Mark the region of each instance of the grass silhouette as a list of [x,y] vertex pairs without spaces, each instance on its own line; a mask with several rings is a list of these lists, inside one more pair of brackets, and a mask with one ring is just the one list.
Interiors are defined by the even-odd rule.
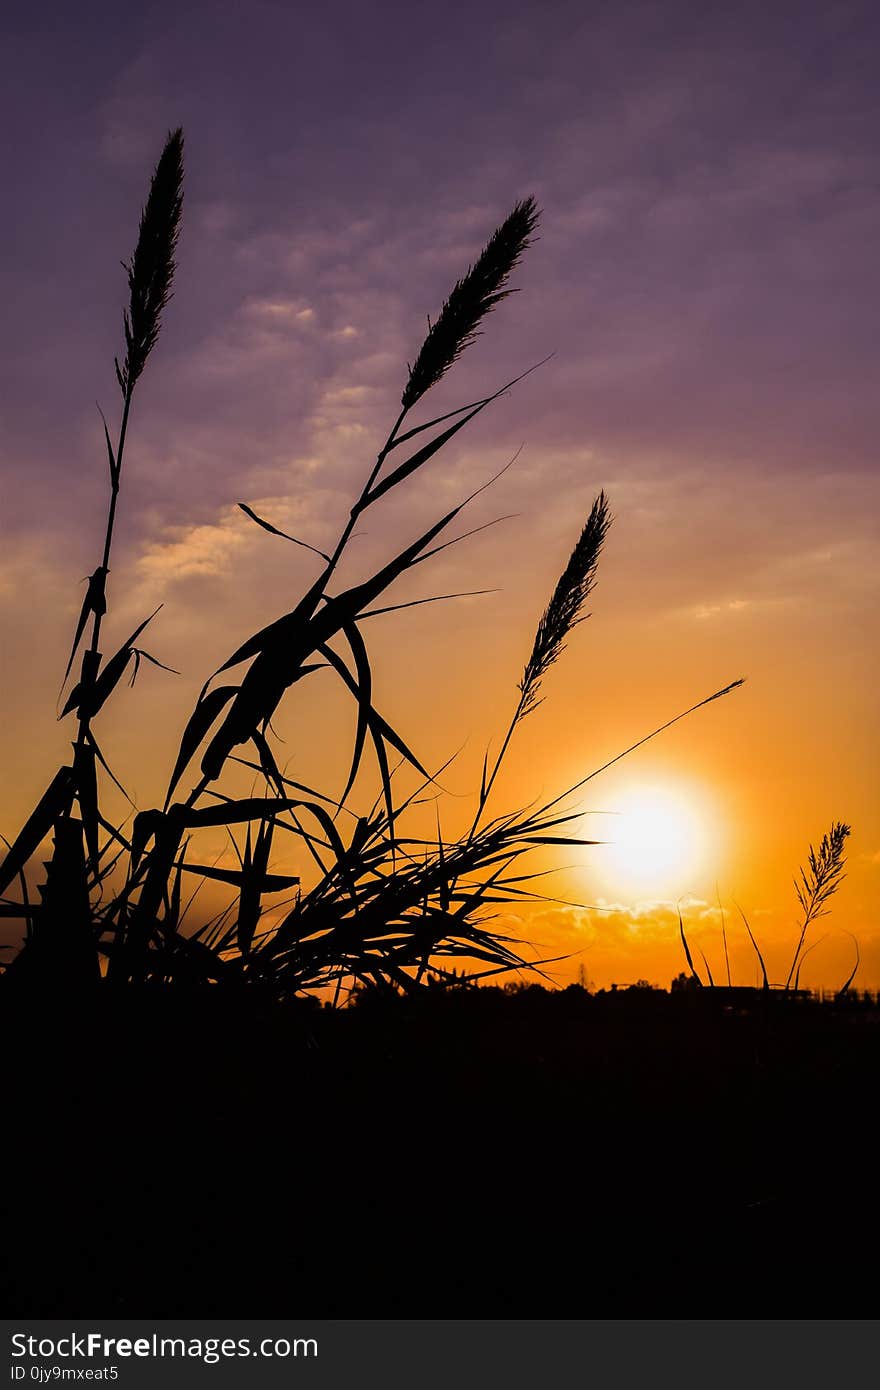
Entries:
[[[811,925],[830,911],[828,903],[841,886],[845,875],[845,846],[852,829],[842,822],[834,822],[822,839],[817,850],[811,843],[809,847],[806,867],[801,867],[794,884],[802,915],[796,947],[784,984],[777,986],[785,993],[798,992],[800,987],[800,972],[805,958],[823,942],[824,936],[805,949],[805,938]],[[737,905],[739,913],[760,967],[763,991],[771,989],[766,963],[745,912]],[[680,937],[691,979],[697,987],[704,984],[696,970],[680,910],[678,914]],[[732,988],[727,941],[725,913],[718,898],[728,989]],[[844,997],[850,989],[860,964],[859,942],[853,937],[856,948],[856,962],[850,974],[837,992],[838,999]],[[700,950],[710,988],[715,988],[715,982],[707,958]]]
[[[346,589],[336,587],[337,572],[360,518],[434,461],[447,443],[535,368],[530,368],[489,395],[428,420],[411,422],[411,413],[480,333],[488,315],[512,292],[509,278],[535,237],[540,215],[533,197],[518,202],[449,294],[409,369],[398,413],[330,552],[287,534],[244,502],[238,505],[258,527],[314,554],[321,568],[299,603],[244,641],[206,682],[183,731],[163,806],[137,812],[129,832],[104,815],[101,788],[107,777],[121,786],[103,755],[95,730],[103,708],[144,660],[163,665],[140,644],[156,609],[109,658],[100,651],[110,559],[134,394],[161,332],[162,316],[172,293],[183,204],[183,134],[170,132],[154,173],[127,272],[129,301],[123,320],[125,353],[115,365],[123,406],[115,444],[104,419],[110,490],[102,557],[89,581],[64,673],[63,692],[82,649],[79,674],[61,713],[78,721],[72,763],[60,769],[0,865],[0,895],[19,883],[21,898],[3,896],[2,914],[25,921],[25,944],[4,972],[9,980],[71,983],[106,976],[111,983],[175,982],[256,984],[281,997],[331,987],[337,999],[364,985],[407,991],[427,982],[471,980],[537,965],[492,923],[499,906],[542,900],[524,861],[537,847],[587,845],[565,800],[596,772],[546,802],[514,813],[489,815],[490,798],[516,728],[540,704],[543,681],[584,616],[610,523],[607,498],[599,493],[542,615],[520,680],[516,708],[491,768],[485,757],[476,815],[459,839],[432,838],[411,833],[407,813],[442,789],[417,754],[375,707],[373,671],[363,624],[370,617],[408,605],[388,601],[394,583],[470,533],[448,534],[470,503],[496,479],[485,481],[374,572]],[[357,706],[350,766],[344,789],[337,798],[286,777],[273,750],[272,717],[300,682],[329,669]],[[184,903],[194,878],[231,889],[231,901],[210,919],[190,923]],[[237,856],[237,868],[213,866],[194,858],[200,830],[227,830]],[[369,747],[375,762],[380,794],[365,815],[348,804]],[[224,791],[224,775],[242,765],[260,776],[262,794],[243,797]],[[50,835],[54,840],[38,902],[28,896],[26,869]],[[308,882],[269,866],[295,844],[314,866]],[[695,709],[737,688],[739,680],[694,705]],[[416,774],[415,789],[399,790],[403,771]]]
[[[402,389],[400,410],[332,549],[324,551],[239,504],[256,526],[314,555],[319,573],[298,604],[243,642],[204,685],[171,763],[166,801],[119,825],[104,813],[109,769],[96,734],[104,708],[153,656],[140,644],[153,612],[109,658],[100,652],[109,566],[133,396],[155,346],[172,289],[182,206],[182,133],[170,133],[152,181],[128,275],[119,434],[103,426],[111,488],[101,560],[90,578],[65,670],[63,718],[77,721],[73,761],[57,771],[0,864],[0,916],[25,922],[25,943],[4,972],[0,1041],[8,1058],[5,1103],[15,1126],[0,1182],[5,1251],[0,1287],[9,1310],[26,1316],[283,1317],[534,1317],[779,1315],[782,1288],[802,1315],[869,1314],[863,1255],[880,1232],[873,1153],[858,1122],[878,1068],[877,1001],[847,995],[853,975],[828,1008],[793,998],[782,1028],[774,1008],[717,1008],[717,989],[552,990],[492,983],[507,972],[541,967],[494,925],[498,909],[541,899],[528,857],[549,846],[583,845],[570,799],[597,775],[673,724],[739,687],[738,680],[696,703],[548,800],[499,814],[491,801],[515,732],[543,699],[544,681],[587,612],[611,518],[604,491],[595,500],[535,629],[497,756],[485,755],[475,817],[456,839],[412,832],[444,769],[429,769],[377,709],[365,623],[394,609],[393,583],[469,533],[449,531],[481,486],[372,574],[344,591],[334,581],[359,518],[434,460],[460,430],[517,383],[419,424],[408,414],[450,370],[503,297],[538,224],[534,200],[518,202],[431,324]],[[338,682],[357,710],[348,774],[336,798],[287,777],[273,749],[272,717],[319,669]],[[810,929],[842,881],[848,827],[837,823],[810,856],[797,884],[803,919],[789,979],[795,997]],[[237,866],[199,861],[199,833],[214,828],[230,834]],[[186,907],[201,884],[216,884],[230,899],[212,918],[193,922]],[[365,813],[349,805],[366,758],[375,760],[378,795]],[[243,797],[224,790],[242,766],[257,778],[258,793]],[[308,883],[282,869],[293,846],[312,863]],[[28,888],[49,837],[54,841],[37,900]],[[859,1221],[841,1220],[840,1193],[860,1193]],[[681,938],[693,982],[697,974],[682,922]]]

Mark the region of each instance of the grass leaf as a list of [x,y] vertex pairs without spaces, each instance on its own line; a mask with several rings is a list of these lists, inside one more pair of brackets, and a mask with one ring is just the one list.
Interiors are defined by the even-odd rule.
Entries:
[[60,768],[8,851],[0,867],[0,894],[5,893],[10,884],[19,874],[58,820],[69,812],[76,788],[73,767],[64,766]]
[[324,559],[327,563],[331,563],[331,557],[319,549],[284,532],[258,515],[249,505],[239,501],[238,505],[241,510],[260,527],[270,533],[308,550]]
[[209,730],[225,706],[237,694],[237,688],[233,686],[223,686],[202,694],[185,728],[166,796],[166,808],[169,804],[180,779]]

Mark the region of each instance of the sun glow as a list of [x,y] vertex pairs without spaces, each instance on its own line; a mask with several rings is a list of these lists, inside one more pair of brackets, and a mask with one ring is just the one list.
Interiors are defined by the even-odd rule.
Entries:
[[601,852],[601,869],[610,886],[621,892],[685,894],[694,890],[694,879],[706,871],[711,856],[714,837],[710,832],[708,812],[699,795],[687,789],[671,786],[638,786],[621,791],[612,809],[603,819],[601,837],[606,843]]

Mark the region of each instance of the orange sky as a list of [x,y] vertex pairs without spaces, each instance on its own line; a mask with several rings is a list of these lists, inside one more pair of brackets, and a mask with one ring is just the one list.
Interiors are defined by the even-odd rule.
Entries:
[[[675,913],[679,898],[692,944],[702,946],[718,980],[724,972],[715,884],[726,909],[733,978],[750,984],[756,967],[733,901],[746,910],[774,978],[784,978],[797,932],[792,873],[834,817],[853,822],[849,874],[826,925],[831,935],[804,966],[803,984],[832,988],[850,973],[853,931],[861,944],[863,988],[880,984],[880,835],[871,769],[877,762],[871,693],[877,676],[873,645],[853,638],[872,617],[853,554],[840,544],[807,550],[800,565],[770,564],[765,588],[737,582],[738,558],[753,542],[754,507],[738,488],[698,480],[616,485],[611,460],[586,459],[559,489],[535,487],[529,470],[552,472],[534,428],[519,469],[479,503],[471,524],[514,510],[516,518],[443,555],[400,598],[459,588],[497,588],[498,593],[374,619],[369,628],[377,704],[430,767],[461,750],[442,782],[451,794],[440,803],[444,834],[460,832],[471,814],[484,745],[504,731],[537,620],[596,488],[606,485],[616,514],[587,622],[545,681],[545,703],[520,727],[495,795],[498,811],[560,792],[668,718],[743,673],[746,687],[696,713],[589,784],[570,804],[596,814],[584,820],[584,836],[615,839],[617,813],[672,798],[693,822],[680,855],[640,874],[605,848],[559,851],[547,893],[588,907],[544,906],[509,924],[546,954],[575,953],[552,976],[572,979],[581,965],[595,985],[646,978],[665,985],[683,966]],[[203,680],[239,639],[294,601],[310,571],[310,562],[230,511],[211,527],[179,520],[157,543],[131,547],[115,570],[111,631],[121,639],[158,601],[164,603],[149,648],[183,673],[177,678],[148,667],[102,718],[101,745],[141,808],[161,801],[182,724]],[[28,605],[12,610],[6,631],[19,677],[8,692],[5,734],[4,830],[11,834],[64,754],[70,724],[55,724],[53,705],[78,595],[68,577],[66,603],[54,600],[33,559]],[[353,711],[327,674],[291,694],[277,723],[292,777],[338,792],[347,763]],[[413,535],[438,503],[495,470],[494,424],[511,406],[503,401],[471,440],[396,504],[395,534]],[[833,518],[834,500],[819,481],[799,500],[804,528]],[[389,534],[378,531],[353,548],[352,576],[388,550]],[[298,503],[250,497],[280,525],[304,527]],[[519,410],[540,399],[553,367],[520,388]],[[372,800],[377,784],[362,776],[353,806]],[[319,545],[331,538],[330,518],[305,533]],[[776,491],[777,525],[789,502]],[[377,436],[363,425],[363,453]],[[133,441],[130,468],[144,466]],[[492,360],[489,333],[482,365]]]

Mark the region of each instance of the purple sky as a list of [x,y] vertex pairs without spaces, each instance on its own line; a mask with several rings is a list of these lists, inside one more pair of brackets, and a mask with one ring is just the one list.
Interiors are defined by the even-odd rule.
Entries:
[[[875,383],[880,296],[879,21],[874,4],[518,4],[160,3],[23,8],[5,20],[0,110],[7,135],[0,242],[2,301],[0,615],[14,659],[27,652],[27,669],[10,694],[11,718],[49,714],[60,670],[54,645],[70,628],[81,575],[94,566],[105,484],[95,400],[114,413],[124,272],[149,174],[168,126],[183,124],[187,142],[187,192],[176,295],[136,404],[114,584],[119,624],[166,599],[156,652],[186,669],[180,695],[160,694],[159,727],[176,727],[202,677],[264,611],[266,587],[300,584],[306,570],[233,511],[245,499],[322,545],[336,532],[350,489],[389,422],[426,320],[516,198],[534,192],[544,210],[542,235],[516,276],[523,291],[498,310],[481,341],[430,401],[439,408],[469,399],[552,351],[556,357],[478,424],[442,471],[410,493],[363,542],[363,557],[481,479],[524,442],[522,461],[474,517],[520,513],[477,551],[460,551],[424,591],[490,583],[505,589],[483,612],[437,618],[438,638],[485,646],[487,622],[500,675],[484,694],[497,719],[535,615],[595,490],[607,486],[618,518],[602,579],[606,635],[572,656],[575,683],[600,658],[610,704],[609,745],[745,671],[756,689],[732,730],[727,774],[744,751],[761,765],[748,807],[772,805],[773,849],[738,838],[739,850],[776,868],[835,814],[859,819],[864,911],[879,905],[875,714],[879,395]],[[25,805],[35,775],[11,750]],[[764,757],[786,737],[792,748],[775,770]],[[226,618],[207,634],[205,608]],[[648,672],[655,688],[627,695]],[[560,693],[560,720],[576,715]]]
[[[331,316],[382,311],[381,344],[409,350],[454,269],[516,195],[535,190],[545,210],[544,240],[527,267],[529,299],[492,354],[516,360],[553,348],[560,358],[539,391],[555,439],[611,450],[705,451],[707,468],[730,459],[762,466],[871,468],[879,402],[871,387],[877,300],[877,20],[870,5],[608,5],[346,6],[146,4],[124,13],[117,6],[42,6],[38,23],[7,22],[2,108],[9,141],[5,174],[8,213],[0,227],[7,370],[2,385],[4,455],[66,469],[95,394],[109,398],[108,348],[115,344],[122,283],[113,262],[131,247],[133,215],[165,127],[182,121],[188,137],[188,204],[179,296],[163,343],[161,387],[173,396],[176,423],[218,411],[212,360],[180,382],[181,364],[209,353],[219,334],[246,357],[254,344],[233,326],[245,300],[297,296]],[[323,344],[294,383],[277,360],[242,388],[264,430],[278,422],[280,377],[294,413],[345,359],[346,344]],[[30,497],[13,481],[12,523],[21,523]],[[225,390],[225,410],[239,418],[240,394]]]

